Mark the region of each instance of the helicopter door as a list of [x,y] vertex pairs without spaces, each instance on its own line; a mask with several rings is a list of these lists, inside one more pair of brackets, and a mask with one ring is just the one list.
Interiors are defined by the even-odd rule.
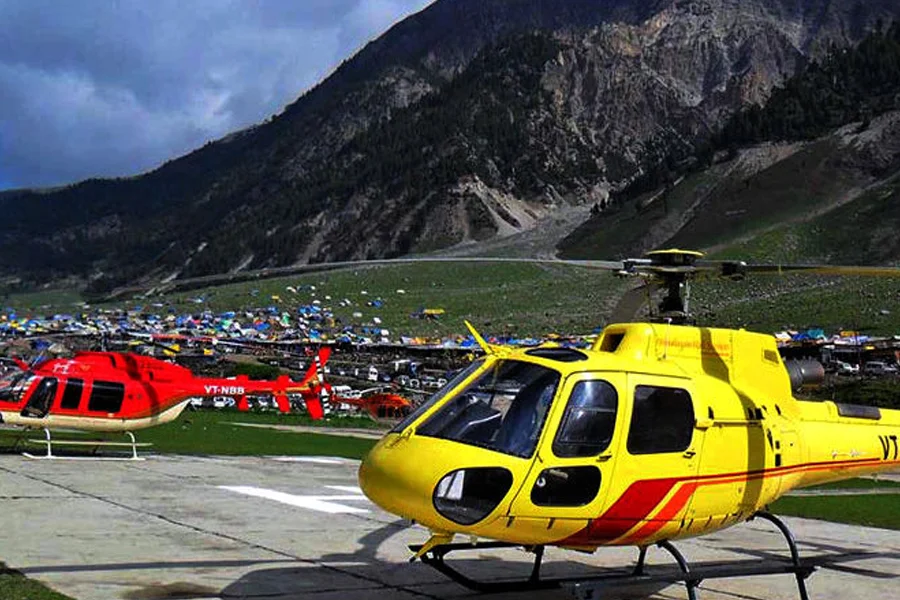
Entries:
[[44,418],[48,413],[57,391],[57,378],[45,377],[39,381],[37,385],[20,414],[22,417],[33,418]]
[[[797,432],[790,422],[781,416],[781,408],[775,403],[775,414],[770,412],[771,405],[752,405],[744,407],[746,411],[741,418],[709,419],[701,434],[704,438],[700,474],[704,482],[694,493],[685,529],[691,534],[700,534],[744,520],[774,499],[781,485],[780,468],[800,461],[800,444]],[[738,404],[739,400],[735,398],[732,404]],[[718,398],[726,397],[723,391]]]
[[689,380],[638,374],[628,374],[628,397],[627,432],[624,450],[616,460],[616,499],[602,518],[610,521],[610,531],[618,533],[620,538],[641,545],[670,537],[679,530],[694,491],[699,467],[698,451],[703,439],[695,434],[695,409]]
[[619,421],[620,390],[625,382],[622,373],[577,373],[567,378],[561,392],[553,406],[534,461],[524,483],[511,505],[509,515],[518,518],[535,519],[535,525],[544,531],[556,528],[562,535],[570,533],[569,529],[583,527],[584,520],[596,515],[606,496],[608,484],[612,479],[613,456],[617,431],[621,429]]

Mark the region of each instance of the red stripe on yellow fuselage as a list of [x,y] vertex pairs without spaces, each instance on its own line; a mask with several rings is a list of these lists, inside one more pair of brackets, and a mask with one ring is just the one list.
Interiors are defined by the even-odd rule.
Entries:
[[[860,459],[787,466],[750,472],[741,472],[680,478],[668,478],[638,481],[631,484],[613,505],[579,532],[558,541],[554,545],[578,547],[609,545],[641,545],[657,541],[654,537],[667,524],[679,521],[694,492],[702,486],[735,484],[744,485],[750,481],[772,477],[780,477],[791,473],[836,470],[869,469],[876,464],[881,468],[900,465],[900,461],[887,462],[877,459]],[[708,532],[704,530],[692,529],[682,535],[671,536],[670,539],[693,536]],[[748,516],[762,507],[748,507]],[[726,507],[728,512],[733,512],[741,507]],[[702,515],[703,519],[717,515]]]

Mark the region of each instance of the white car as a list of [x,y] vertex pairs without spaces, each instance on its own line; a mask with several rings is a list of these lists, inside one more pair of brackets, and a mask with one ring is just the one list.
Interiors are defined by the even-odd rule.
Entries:
[[213,397],[213,407],[218,409],[225,408],[229,408],[234,407],[236,403],[234,399],[230,397]]
[[864,366],[863,373],[870,375],[893,375],[898,373],[898,370],[896,366],[886,362],[880,361],[868,361]]
[[855,364],[848,363],[841,361],[836,361],[836,367],[835,372],[839,375],[854,375],[859,374],[859,365]]

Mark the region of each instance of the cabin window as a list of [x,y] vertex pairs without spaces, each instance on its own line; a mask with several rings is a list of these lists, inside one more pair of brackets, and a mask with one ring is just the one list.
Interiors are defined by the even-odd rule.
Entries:
[[418,435],[442,438],[481,447],[526,459],[533,454],[560,379],[559,372],[533,363],[511,360],[495,360],[483,373],[449,400],[416,430]]
[[89,411],[112,413],[116,413],[120,411],[124,397],[124,384],[116,382],[95,381],[92,388],[88,406]]
[[578,381],[571,394],[560,427],[552,446],[553,453],[559,457],[581,457],[594,456],[606,450],[611,441],[615,425],[618,398],[615,388],[604,380]]
[[42,418],[46,416],[50,409],[52,401],[56,393],[58,381],[56,378],[48,377],[40,380],[35,389],[21,413],[21,417]]
[[512,486],[513,480],[512,473],[506,469],[498,467],[478,467],[455,470],[443,477],[438,483],[433,493],[433,504],[438,513],[450,520],[463,525],[471,525],[484,519],[498,507]]
[[77,410],[79,407],[84,383],[82,379],[69,379],[66,384],[60,406],[59,408]]
[[641,385],[636,387],[635,391],[633,411],[627,445],[628,452],[634,455],[644,454],[681,452],[687,449],[691,443],[695,419],[691,397],[685,389]]
[[600,470],[594,465],[584,466],[558,467],[544,469],[537,478],[531,492],[532,503],[537,506],[570,506],[574,507],[587,505],[595,498],[600,488],[601,478]]

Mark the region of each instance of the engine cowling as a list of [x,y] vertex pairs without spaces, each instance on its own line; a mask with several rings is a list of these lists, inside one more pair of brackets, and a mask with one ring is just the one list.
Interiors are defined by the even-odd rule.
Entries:
[[824,380],[825,374],[824,366],[818,361],[812,359],[786,360],[785,365],[788,372],[790,379],[792,391],[797,391],[806,386],[817,385],[821,384]]

